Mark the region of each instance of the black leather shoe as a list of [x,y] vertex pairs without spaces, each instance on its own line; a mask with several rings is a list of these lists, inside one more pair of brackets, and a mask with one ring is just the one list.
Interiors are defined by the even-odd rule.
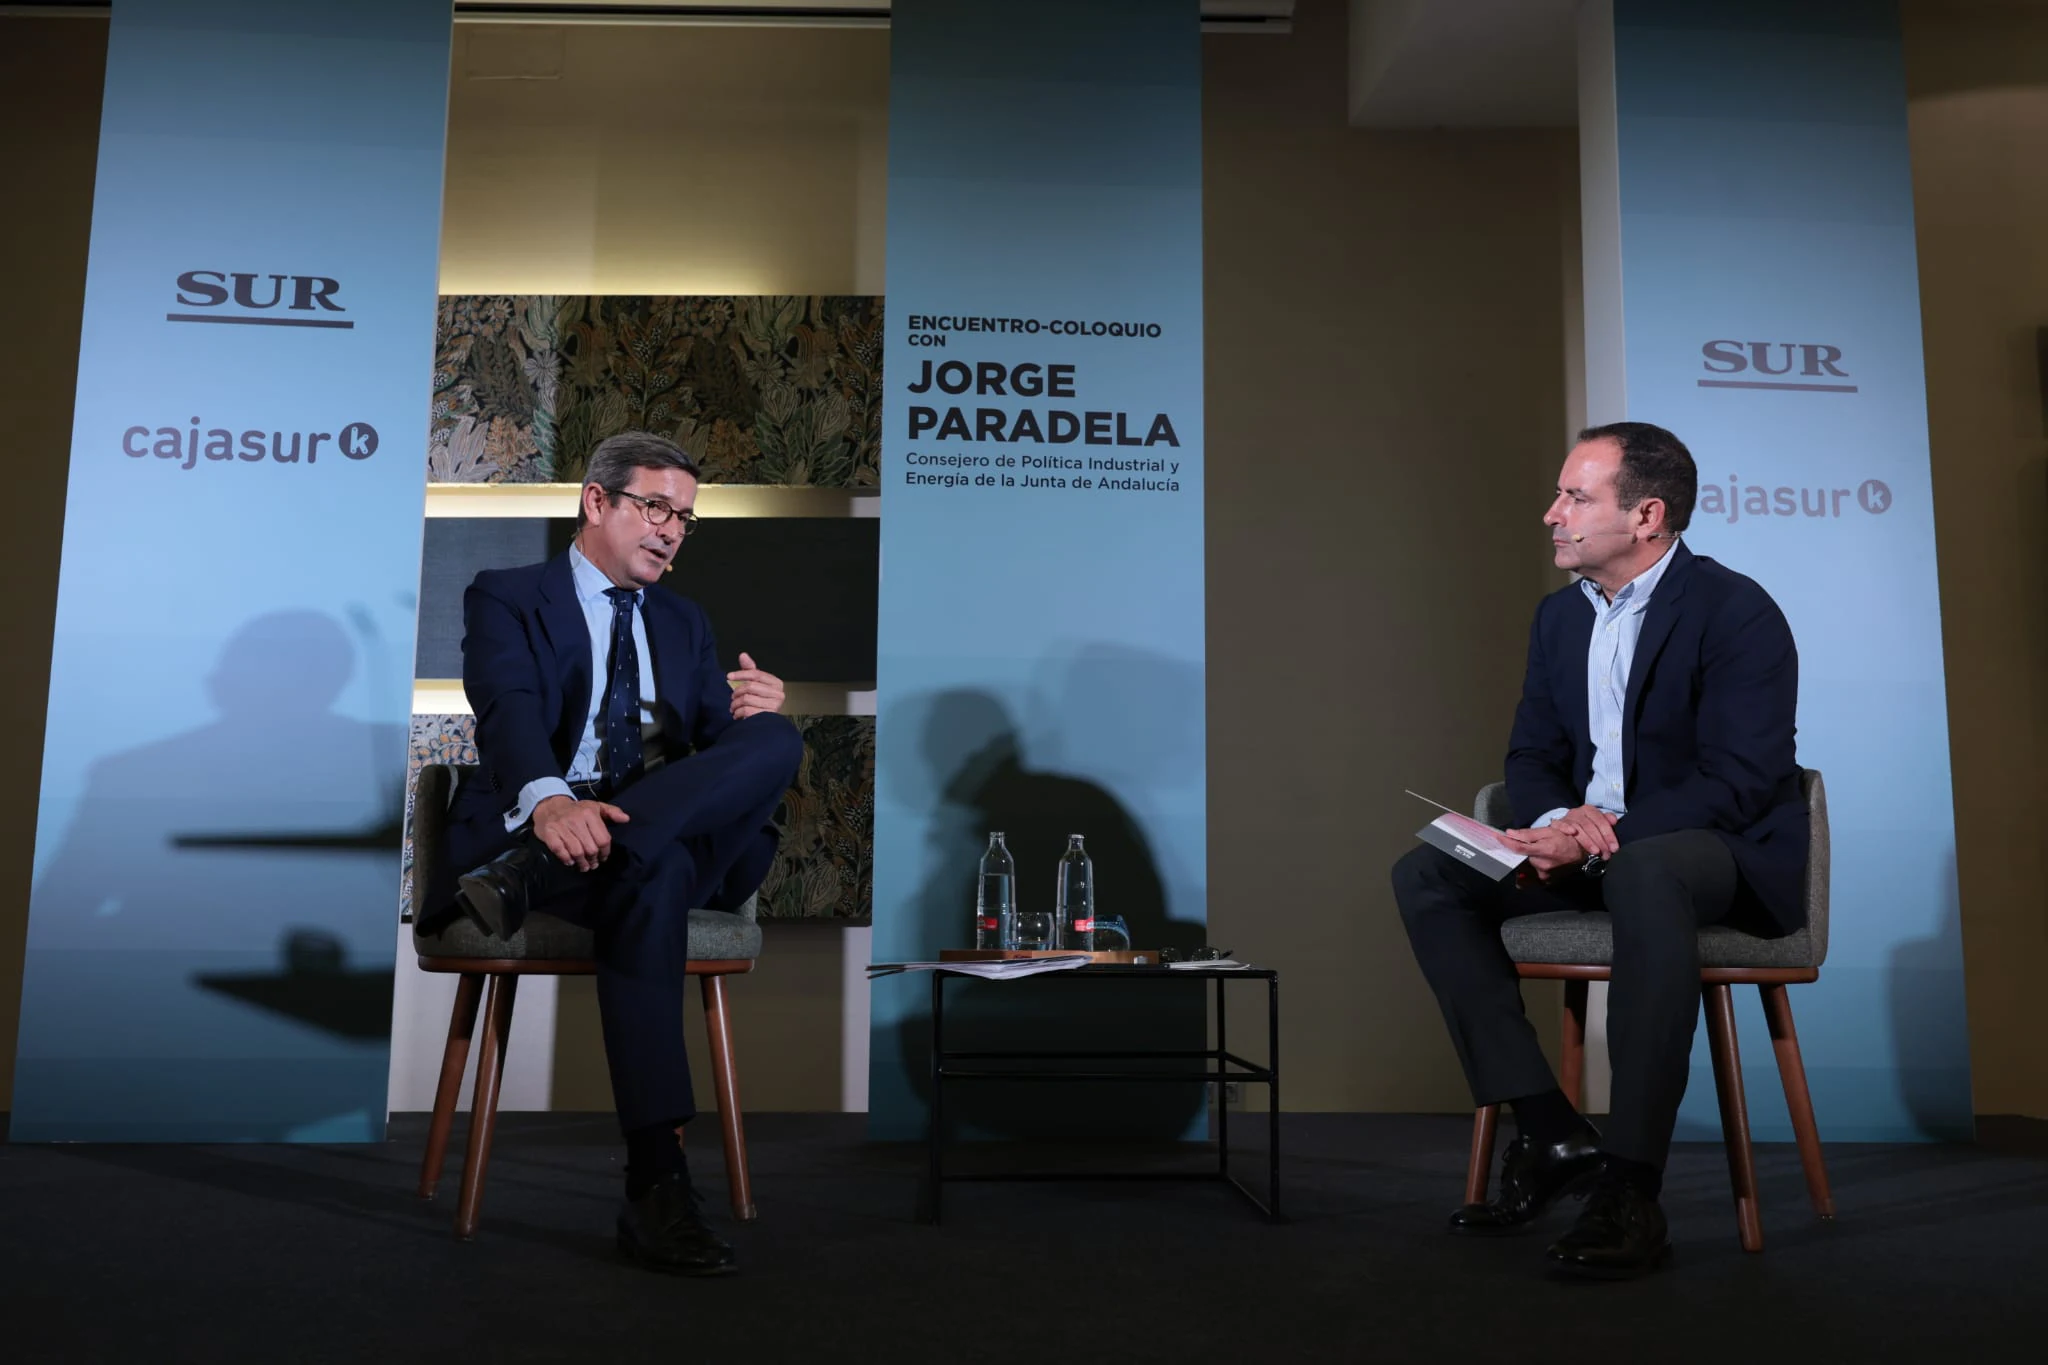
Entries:
[[1548,1248],[1546,1255],[1551,1268],[1563,1273],[1596,1278],[1629,1279],[1651,1272],[1667,1262],[1671,1253],[1666,1219],[1657,1200],[1634,1185],[1618,1179],[1602,1178],[1594,1184],[1585,1208],[1571,1229]]
[[583,874],[556,861],[538,841],[528,838],[457,879],[456,904],[478,929],[488,936],[504,939],[516,932],[529,909]]
[[1548,1146],[1536,1146],[1523,1136],[1510,1143],[1504,1156],[1497,1197],[1490,1203],[1464,1205],[1450,1216],[1451,1231],[1469,1235],[1498,1235],[1522,1230],[1562,1196],[1593,1178],[1601,1167],[1600,1134],[1586,1124],[1570,1136]]
[[670,1173],[650,1188],[639,1200],[626,1200],[617,1219],[617,1241],[620,1251],[640,1265],[660,1272],[690,1276],[712,1276],[730,1273],[737,1268],[735,1252],[705,1222],[686,1173]]

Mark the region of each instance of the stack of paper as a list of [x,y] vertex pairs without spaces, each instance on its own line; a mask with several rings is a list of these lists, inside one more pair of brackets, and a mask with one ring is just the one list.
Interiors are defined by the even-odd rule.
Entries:
[[1047,972],[1072,969],[1088,965],[1090,958],[1085,952],[1042,957],[984,960],[902,962],[896,963],[870,963],[867,969],[870,978],[905,972],[926,971],[947,971],[995,980],[1016,978]]
[[1499,882],[1512,875],[1527,861],[1527,855],[1502,840],[1500,831],[1412,791],[1405,792],[1445,812],[1416,833],[1417,837]]

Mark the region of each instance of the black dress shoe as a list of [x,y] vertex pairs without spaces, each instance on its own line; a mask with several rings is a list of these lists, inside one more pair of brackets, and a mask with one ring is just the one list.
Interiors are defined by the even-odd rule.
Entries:
[[1469,1235],[1498,1235],[1521,1230],[1561,1197],[1596,1176],[1601,1166],[1600,1135],[1588,1124],[1557,1143],[1539,1146],[1522,1136],[1508,1145],[1503,1161],[1498,1196],[1490,1203],[1464,1205],[1450,1216],[1451,1231]]
[[487,863],[458,878],[456,904],[483,934],[505,940],[517,931],[528,910],[584,875],[554,859],[544,846],[529,836]]
[[672,1173],[663,1177],[638,1199],[627,1199],[617,1219],[617,1241],[620,1251],[640,1265],[660,1272],[690,1276],[712,1276],[730,1273],[737,1268],[734,1250],[705,1223],[698,1202],[686,1174]]
[[1574,1227],[1550,1246],[1546,1254],[1552,1269],[1568,1274],[1597,1278],[1626,1279],[1645,1274],[1667,1263],[1671,1253],[1666,1219],[1656,1199],[1633,1184],[1606,1176],[1596,1182]]

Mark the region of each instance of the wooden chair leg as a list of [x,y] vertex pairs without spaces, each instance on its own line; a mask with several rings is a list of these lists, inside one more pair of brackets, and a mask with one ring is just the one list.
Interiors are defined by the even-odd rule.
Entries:
[[1771,1036],[1791,1121],[1813,1207],[1822,1219],[1833,1220],[1835,1212],[1801,1053],[1785,984],[1759,984],[1759,990]]
[[705,975],[700,979],[707,1021],[707,1038],[721,1123],[731,1208],[738,1221],[753,1221],[758,1215],[751,1193],[741,1110],[737,1092],[736,1069],[729,1013],[722,975]]
[[497,1109],[514,1002],[519,978],[513,974],[491,975],[471,1111],[471,1120],[454,1227],[458,1237],[468,1241],[475,1233]]
[[1486,1201],[1500,1109],[1498,1103],[1479,1107],[1475,1112],[1473,1132],[1464,1201],[1468,1204],[1480,1204]]
[[1563,1093],[1574,1107],[1583,1107],[1584,1045],[1586,1016],[1588,1004],[1589,983],[1584,980],[1571,979],[1564,982],[1560,1084]]
[[462,973],[459,978],[417,1191],[418,1198],[430,1199],[434,1196],[443,1167],[460,1085],[464,1074],[477,1016],[483,980],[482,973]]
[[1742,1245],[1746,1252],[1762,1250],[1762,1231],[1731,987],[1725,983],[1702,987],[1712,1061]]

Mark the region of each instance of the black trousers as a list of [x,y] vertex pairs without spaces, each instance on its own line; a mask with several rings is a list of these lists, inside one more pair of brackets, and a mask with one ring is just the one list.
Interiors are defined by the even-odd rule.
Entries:
[[1686,1082],[1701,996],[1698,929],[1735,918],[1740,880],[1731,853],[1719,837],[1707,831],[1685,831],[1632,842],[1611,859],[1604,877],[1522,888],[1492,880],[1431,846],[1419,844],[1394,865],[1394,893],[1419,965],[1437,997],[1477,1105],[1497,1103],[1550,1090],[1558,1084],[1525,1014],[1516,970],[1500,938],[1501,924],[1513,916],[1562,910],[1606,910],[1612,917],[1614,950],[1607,1016],[1613,1099],[1602,1147],[1612,1155],[1663,1167]]
[[711,747],[667,763],[609,799],[631,818],[611,827],[614,848],[589,889],[542,908],[590,927],[595,935],[599,1014],[621,1131],[687,1120],[695,1111],[684,1033],[689,908],[736,910],[760,885],[770,868],[779,836],[770,819],[800,765],[803,741],[795,726],[781,715],[763,713],[730,724]]

